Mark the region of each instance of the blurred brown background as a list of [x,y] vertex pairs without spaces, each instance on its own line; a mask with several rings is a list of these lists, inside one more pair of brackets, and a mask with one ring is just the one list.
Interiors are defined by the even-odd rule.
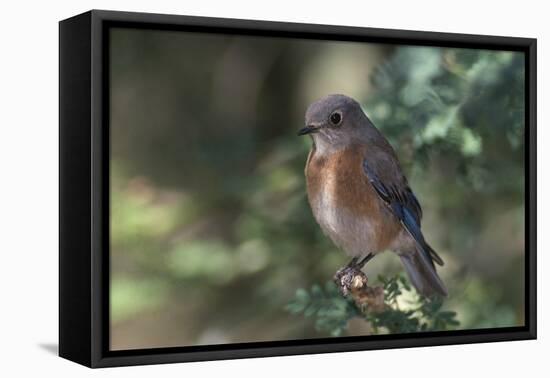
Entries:
[[[393,144],[424,210],[423,233],[447,263],[440,272],[451,293],[445,306],[457,312],[463,329],[522,325],[524,320],[524,59],[519,53],[476,50],[417,47],[219,35],[115,28],[111,35],[111,349],[144,348],[323,337],[307,319],[290,315],[284,308],[298,288],[327,281],[348,259],[322,235],[313,219],[305,196],[303,169],[311,141],[296,136],[308,104],[329,93],[344,93],[360,101],[368,115]],[[398,257],[389,253],[378,256],[366,268],[367,274],[389,274],[401,270]],[[349,323],[347,334],[362,334],[367,331],[361,321]]]

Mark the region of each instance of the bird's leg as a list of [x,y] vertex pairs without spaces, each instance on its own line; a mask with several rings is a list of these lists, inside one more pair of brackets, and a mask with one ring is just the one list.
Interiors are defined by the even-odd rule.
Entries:
[[355,265],[358,269],[362,269],[375,255],[371,252],[358,262]]
[[351,261],[345,266],[348,267],[352,267],[356,266],[357,262],[359,258],[357,257],[353,257]]

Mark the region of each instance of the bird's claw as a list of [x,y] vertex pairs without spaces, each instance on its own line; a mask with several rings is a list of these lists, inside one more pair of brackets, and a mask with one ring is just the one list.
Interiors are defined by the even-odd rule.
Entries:
[[359,286],[366,285],[368,280],[366,274],[362,272],[358,266],[354,264],[348,264],[348,265],[338,270],[335,274],[333,278],[334,281],[343,296],[347,297],[353,289],[355,289]]

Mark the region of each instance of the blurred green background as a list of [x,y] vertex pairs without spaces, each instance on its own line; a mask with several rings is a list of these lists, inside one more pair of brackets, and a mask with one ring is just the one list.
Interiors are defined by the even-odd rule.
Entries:
[[[439,271],[451,294],[444,306],[457,312],[462,329],[523,325],[524,314],[524,54],[510,52],[237,36],[116,28],[111,31],[110,60],[111,90],[111,349],[128,349],[326,337],[307,321],[284,310],[298,288],[327,281],[348,259],[324,237],[314,220],[306,200],[303,171],[311,140],[296,136],[308,104],[329,93],[343,93],[355,98],[396,149],[411,185],[424,208],[423,234],[447,262]],[[386,252],[367,265],[366,273],[374,276],[402,271],[398,257]],[[364,321],[350,321],[346,335],[368,334]]]

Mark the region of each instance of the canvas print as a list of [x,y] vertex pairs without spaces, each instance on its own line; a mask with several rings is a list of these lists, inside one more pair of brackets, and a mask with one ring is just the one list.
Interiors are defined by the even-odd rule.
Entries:
[[525,57],[522,52],[408,45],[112,27],[108,35],[110,161],[109,166],[109,343],[111,351],[153,348],[362,336],[516,327],[525,325]]

